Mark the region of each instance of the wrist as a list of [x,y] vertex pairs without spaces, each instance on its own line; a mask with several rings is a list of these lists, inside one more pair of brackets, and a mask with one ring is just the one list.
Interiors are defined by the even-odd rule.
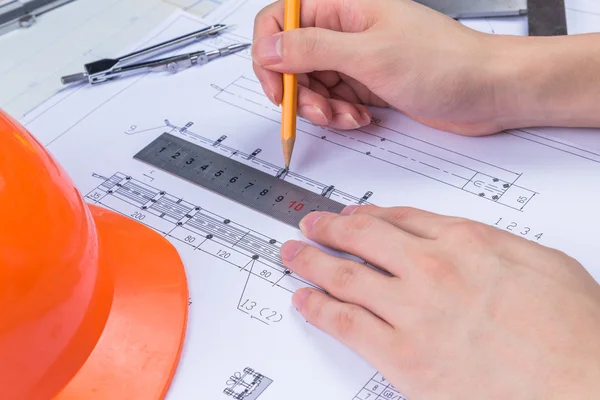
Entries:
[[600,127],[600,35],[588,35],[557,37],[525,37],[492,35],[489,39],[491,85],[494,89],[497,123],[503,130],[526,127],[541,126],[584,127]]

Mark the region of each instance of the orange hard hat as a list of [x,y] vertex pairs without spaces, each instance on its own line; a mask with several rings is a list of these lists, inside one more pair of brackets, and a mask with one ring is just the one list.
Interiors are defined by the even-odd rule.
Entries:
[[100,207],[86,203],[66,173],[47,151],[17,122],[0,109],[0,396],[1,400],[92,399],[136,399],[150,400],[164,397],[175,373],[185,334],[188,304],[188,290],[185,270],[177,251],[163,236],[138,222]]

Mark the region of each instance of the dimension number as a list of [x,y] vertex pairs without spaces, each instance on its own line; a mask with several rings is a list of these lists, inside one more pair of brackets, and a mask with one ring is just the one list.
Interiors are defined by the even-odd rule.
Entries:
[[242,311],[252,315],[256,318],[262,320],[266,322],[279,322],[283,319],[283,315],[279,313],[279,312],[267,307],[262,307],[255,301],[249,298],[245,298],[240,304],[238,308]]
[[506,220],[503,218],[499,218],[493,225],[500,228],[511,232],[527,238],[533,240],[539,241],[542,237],[543,233],[532,230],[532,228],[522,224],[518,224],[517,222]]

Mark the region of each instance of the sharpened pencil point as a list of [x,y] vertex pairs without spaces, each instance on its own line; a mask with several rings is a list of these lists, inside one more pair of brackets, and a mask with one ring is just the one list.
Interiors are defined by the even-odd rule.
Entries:
[[283,139],[282,142],[284,161],[286,170],[289,170],[289,166],[290,166],[293,149],[295,141],[295,138],[291,137],[293,138]]

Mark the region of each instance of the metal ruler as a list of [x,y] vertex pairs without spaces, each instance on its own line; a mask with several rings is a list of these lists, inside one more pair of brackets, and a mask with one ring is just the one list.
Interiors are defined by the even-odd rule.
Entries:
[[529,33],[529,36],[552,36],[567,35],[568,33],[564,0],[528,0],[527,8]]
[[277,176],[274,176],[168,133],[163,133],[133,157],[134,158],[216,193],[296,228],[303,217],[311,211],[325,211],[339,213],[346,205],[319,194],[297,186]]

